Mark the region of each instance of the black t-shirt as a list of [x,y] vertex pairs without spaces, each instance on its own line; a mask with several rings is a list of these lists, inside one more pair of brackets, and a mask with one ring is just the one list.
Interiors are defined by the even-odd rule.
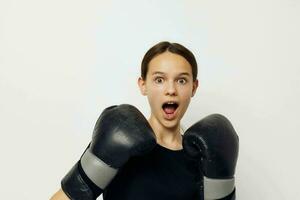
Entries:
[[154,200],[199,200],[202,193],[202,181],[200,173],[195,162],[187,157],[182,149],[180,150],[171,150],[158,144],[156,144],[155,148],[146,155],[133,157],[120,169],[115,177],[109,185],[105,189],[103,193],[103,200]]

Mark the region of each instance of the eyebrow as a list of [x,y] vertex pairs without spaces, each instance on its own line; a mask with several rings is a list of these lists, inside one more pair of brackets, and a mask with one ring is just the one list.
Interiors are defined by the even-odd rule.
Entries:
[[[151,74],[153,75],[160,74],[161,75],[165,75],[165,73],[164,72],[156,71]],[[191,73],[183,72],[181,74],[180,72],[177,76],[185,75],[189,76],[190,74]]]

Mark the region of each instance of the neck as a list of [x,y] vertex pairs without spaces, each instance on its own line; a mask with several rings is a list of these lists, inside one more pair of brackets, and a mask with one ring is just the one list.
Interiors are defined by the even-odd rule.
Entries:
[[148,121],[152,128],[155,134],[156,138],[156,142],[164,146],[174,149],[181,149],[182,147],[182,137],[180,131],[180,123],[179,123],[172,127],[167,127],[162,124],[155,118],[151,116],[149,120]]

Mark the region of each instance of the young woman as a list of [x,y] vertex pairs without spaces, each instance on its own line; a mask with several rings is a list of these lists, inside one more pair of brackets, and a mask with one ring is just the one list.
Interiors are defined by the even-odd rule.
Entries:
[[[119,124],[128,119],[130,125],[126,124],[122,129],[122,134],[124,127],[131,126],[129,130],[143,130],[150,134],[138,133],[133,137],[128,135],[134,133],[125,133],[121,143],[131,144],[136,143],[138,135],[144,134],[139,141],[144,140],[142,145],[132,145],[135,150],[129,152],[135,152],[140,151],[136,155],[127,157],[118,165],[113,161],[109,162],[105,157],[103,153],[94,153],[98,150],[91,150],[92,156],[96,155],[94,162],[102,163],[103,162],[111,166],[115,165],[118,170],[114,171],[108,167],[103,167],[104,163],[93,167],[98,169],[91,173],[87,173],[91,167],[86,167],[86,161],[88,156],[83,155],[78,165],[72,169],[62,182],[62,188],[51,199],[95,199],[103,192],[103,200],[169,200],[198,200],[203,198],[203,177],[196,162],[184,153],[182,131],[181,132],[180,122],[186,111],[192,98],[195,94],[198,87],[197,72],[197,63],[193,54],[185,47],[177,43],[172,43],[165,41],[157,44],[148,50],[142,61],[141,70],[141,76],[138,80],[138,85],[142,95],[147,96],[151,110],[151,114],[148,120],[143,120],[141,114],[132,107],[116,107],[106,109],[97,122],[95,130],[104,129],[101,124],[106,124],[105,118],[109,115],[119,119]],[[118,133],[110,133],[112,139],[109,141],[114,141]],[[119,109],[112,114],[106,114],[108,110],[113,112],[114,108]],[[109,173],[109,178],[104,181],[102,176]],[[119,148],[114,146],[111,155]],[[98,180],[92,178],[95,176],[99,176]],[[134,112],[134,117],[128,114]],[[107,138],[102,136],[102,141]],[[141,150],[141,148],[146,148],[147,145],[149,148]],[[84,197],[84,191],[88,191]],[[106,145],[101,144],[98,148]],[[126,114],[122,115],[124,109]],[[125,138],[136,138],[134,139],[123,139]],[[150,142],[153,138],[155,142]],[[118,156],[123,153],[117,153]],[[154,137],[151,137],[152,132]]]

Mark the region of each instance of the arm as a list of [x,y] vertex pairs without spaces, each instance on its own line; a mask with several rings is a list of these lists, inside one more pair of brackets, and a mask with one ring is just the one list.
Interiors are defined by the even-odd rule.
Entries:
[[105,109],[97,120],[93,133],[92,140],[82,155],[80,159],[63,178],[61,182],[61,189],[52,198],[57,199],[84,200],[94,200],[101,195],[106,187],[113,179],[117,173],[119,168],[123,166],[128,161],[130,157],[144,154],[152,150],[156,143],[155,135],[152,130],[146,119],[138,109],[128,104],[123,104],[118,106],[111,106]]
[[62,189],[61,188],[49,199],[52,200],[70,200],[65,193],[64,193]]

